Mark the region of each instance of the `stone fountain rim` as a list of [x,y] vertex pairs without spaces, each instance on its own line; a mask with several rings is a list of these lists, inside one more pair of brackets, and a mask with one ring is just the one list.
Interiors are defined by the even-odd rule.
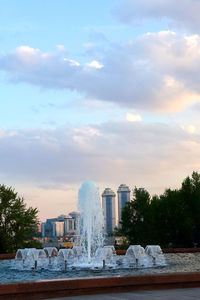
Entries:
[[136,276],[126,276],[89,278],[69,279],[58,279],[44,280],[31,282],[0,284],[0,299],[20,299],[27,299],[31,300],[36,299],[44,299],[58,297],[95,294],[119,292],[125,292],[137,290],[151,290],[160,289],[183,288],[200,287],[200,273],[167,273],[163,274],[156,274]]

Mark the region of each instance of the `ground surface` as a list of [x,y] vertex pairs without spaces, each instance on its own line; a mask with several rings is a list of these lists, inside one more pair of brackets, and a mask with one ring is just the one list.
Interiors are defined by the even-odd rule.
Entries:
[[166,300],[176,300],[178,299],[183,300],[187,300],[200,299],[200,288],[189,288],[185,289],[171,289],[167,290],[145,291],[139,291],[124,293],[117,293],[93,295],[78,296],[59,298],[51,298],[51,300],[65,300],[63,299],[70,300],[116,300],[130,300],[155,300],[159,299]]

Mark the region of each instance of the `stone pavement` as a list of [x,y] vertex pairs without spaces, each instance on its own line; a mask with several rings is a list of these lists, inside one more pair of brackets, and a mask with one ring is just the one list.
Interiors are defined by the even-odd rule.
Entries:
[[180,299],[178,300],[200,299],[200,288],[187,288],[185,289],[171,289],[165,290],[143,291],[138,291],[123,293],[116,293],[92,295],[77,296],[69,297],[56,298],[50,299],[53,300],[162,300],[175,300]]

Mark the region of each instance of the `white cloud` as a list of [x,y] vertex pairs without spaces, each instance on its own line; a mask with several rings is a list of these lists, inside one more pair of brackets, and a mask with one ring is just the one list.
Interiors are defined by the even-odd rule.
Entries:
[[85,66],[91,68],[89,67],[99,69],[103,68],[103,65],[98,62],[99,61],[94,60],[89,63],[86,63]]
[[124,0],[120,0],[117,4],[113,10],[114,14],[120,22],[136,25],[138,25],[148,20],[155,20],[159,21],[162,19],[164,19],[166,23],[168,21],[169,26],[173,28],[180,29],[190,30],[194,32],[199,32],[200,24],[199,14],[200,8],[200,2],[197,0],[180,0],[176,1],[170,0],[165,1],[161,0]]
[[171,124],[135,122],[109,122],[104,124],[82,127],[63,127],[52,130],[48,129],[44,130],[39,129],[17,130],[14,135],[8,131],[4,131],[4,135],[0,138],[0,174],[1,182],[11,185],[23,185],[22,191],[29,186],[36,190],[36,200],[31,205],[37,205],[45,216],[45,205],[39,203],[43,199],[52,201],[52,214],[59,210],[58,201],[68,196],[73,203],[69,205],[66,198],[66,207],[73,207],[76,201],[76,193],[65,193],[64,186],[76,187],[75,192],[82,181],[90,179],[96,180],[99,186],[117,186],[124,181],[132,188],[136,186],[144,186],[151,192],[163,192],[164,188],[180,184],[184,177],[190,174],[194,170],[200,170],[200,133],[192,134],[186,130],[175,124]]
[[168,88],[175,87],[179,87],[179,84],[181,87],[181,83],[177,82],[173,77],[168,76],[167,75],[164,79],[166,87],[170,87]]
[[127,113],[126,116],[126,120],[130,122],[137,122],[142,121],[142,120],[141,116],[137,114]]
[[38,64],[39,62],[40,51],[39,49],[35,49],[28,46],[19,46],[21,47],[17,47],[15,52],[13,54],[13,59],[15,55],[19,62],[20,63],[25,67],[33,67],[33,66]]
[[74,60],[66,58],[64,58],[64,61],[69,62],[71,66],[80,66],[80,63]]
[[0,130],[0,139],[4,137],[5,135],[5,133],[3,129],[1,127]]
[[65,46],[63,45],[58,45],[56,46],[59,51],[64,51],[65,50]]
[[[51,130],[20,130],[14,135],[10,135],[9,131],[4,133],[0,141],[0,161],[1,167],[0,176],[6,176],[22,182],[35,182],[35,184],[63,184],[67,182],[69,184],[77,184],[85,179],[92,178],[100,182],[118,182],[123,181],[123,178],[133,182],[137,180],[136,174],[141,181],[144,175],[144,184],[146,176],[154,184],[150,176],[158,179],[163,172],[172,172],[173,166],[176,160],[176,167],[184,173],[186,171],[190,172],[193,169],[187,167],[188,164],[194,168],[200,157],[200,150],[199,135],[183,130],[178,125],[153,124],[138,122],[112,122],[88,127],[68,127]],[[189,145],[195,144],[195,150]]]
[[14,52],[0,55],[0,70],[5,73],[7,79],[13,83],[26,82],[43,88],[58,89],[66,89],[75,90],[85,96],[86,99],[91,99],[110,102],[129,108],[166,113],[184,110],[188,104],[195,103],[200,101],[200,88],[198,79],[200,75],[200,35],[182,35],[169,31],[154,33],[149,33],[134,39],[122,45],[115,45],[105,52],[100,63],[97,59],[87,63],[82,63],[67,57],[63,57],[62,52],[54,53],[43,53],[39,50],[28,47],[19,47]]
[[196,128],[195,125],[190,124],[187,128],[187,131],[192,134],[196,132]]

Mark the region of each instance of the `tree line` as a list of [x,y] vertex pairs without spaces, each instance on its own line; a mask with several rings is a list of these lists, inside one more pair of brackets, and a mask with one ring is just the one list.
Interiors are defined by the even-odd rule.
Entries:
[[140,244],[144,246],[148,244],[158,244],[163,247],[187,247],[200,246],[200,174],[194,171],[191,176],[186,177],[183,181],[180,189],[167,189],[164,193],[159,196],[156,195],[152,197],[146,189],[135,187],[132,201],[127,203],[122,211],[121,229],[119,229],[120,234],[126,237],[130,244]]
[[13,253],[19,248],[37,247],[41,247],[41,244],[38,242],[33,240],[33,238],[36,234],[37,230],[38,220],[37,216],[38,212],[37,208],[33,208],[31,207],[27,208],[25,204],[24,199],[18,195],[13,188],[4,185],[0,185],[0,253]]

